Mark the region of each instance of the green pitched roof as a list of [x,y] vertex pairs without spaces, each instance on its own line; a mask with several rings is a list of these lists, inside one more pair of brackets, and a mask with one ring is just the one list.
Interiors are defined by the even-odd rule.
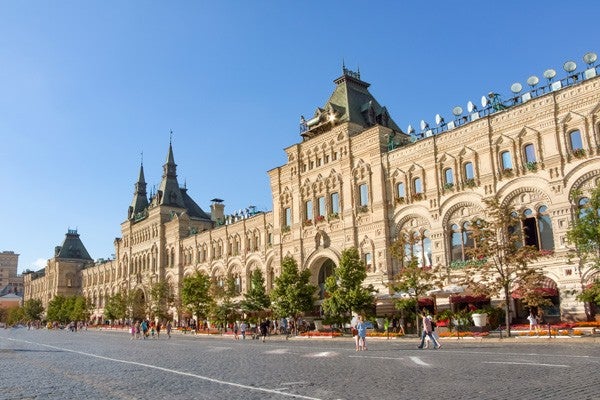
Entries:
[[55,255],[56,259],[70,259],[93,260],[90,256],[85,247],[80,239],[79,235],[76,230],[69,229],[64,241],[62,245],[56,248]]
[[346,122],[351,122],[366,128],[376,125],[386,126],[398,132],[403,132],[391,118],[386,108],[380,105],[368,90],[370,84],[361,80],[359,73],[350,71],[344,67],[342,76],[333,81],[337,86],[325,105],[321,108],[317,108],[313,117],[307,121],[302,133],[305,138],[313,137],[339,123]]

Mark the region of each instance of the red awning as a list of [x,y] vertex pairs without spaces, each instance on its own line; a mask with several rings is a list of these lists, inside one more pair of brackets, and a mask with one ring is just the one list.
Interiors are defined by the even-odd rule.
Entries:
[[457,304],[464,303],[470,303],[489,302],[490,298],[484,295],[477,296],[471,295],[453,295],[449,297],[450,304],[451,303]]
[[418,301],[418,305],[421,307],[429,306],[433,306],[434,304],[434,302],[432,298],[419,298]]
[[[558,296],[558,291],[557,284],[551,279],[546,277],[540,282],[539,286],[534,289],[535,291],[545,297],[551,297]],[[517,287],[511,294],[511,297],[515,299],[519,299],[523,297],[523,290]]]

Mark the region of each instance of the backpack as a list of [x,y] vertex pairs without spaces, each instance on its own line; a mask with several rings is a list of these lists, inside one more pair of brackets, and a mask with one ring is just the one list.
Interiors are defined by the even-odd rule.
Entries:
[[436,326],[437,328],[437,323],[436,325],[435,321],[432,320],[431,323],[432,328],[432,332],[435,331]]

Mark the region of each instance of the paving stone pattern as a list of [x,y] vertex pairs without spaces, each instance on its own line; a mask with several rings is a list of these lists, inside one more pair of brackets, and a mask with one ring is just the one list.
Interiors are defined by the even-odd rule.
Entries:
[[265,399],[306,399],[323,400],[378,399],[582,399],[600,399],[597,374],[600,363],[600,347],[595,340],[575,339],[569,341],[508,339],[493,341],[445,340],[441,350],[417,350],[417,338],[386,340],[368,339],[368,351],[356,352],[351,338],[333,339],[310,338],[286,340],[277,336],[269,337],[265,343],[255,340],[234,340],[230,337],[214,337],[175,334],[172,338],[133,340],[124,332],[90,330],[76,333],[60,330],[29,330],[22,328],[0,330],[0,399]]

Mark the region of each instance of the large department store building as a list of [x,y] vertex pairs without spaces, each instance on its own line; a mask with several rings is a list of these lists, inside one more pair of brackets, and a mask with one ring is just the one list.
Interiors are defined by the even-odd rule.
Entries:
[[[585,319],[584,305],[576,300],[574,292],[593,279],[591,269],[581,270],[567,260],[566,232],[590,190],[600,182],[600,79],[594,66],[587,70],[517,96],[505,103],[491,92],[488,103],[479,110],[473,107],[450,122],[416,133],[404,133],[369,91],[359,74],[344,68],[328,101],[309,118],[301,120],[300,141],[286,148],[287,164],[268,170],[274,209],[261,213],[251,209],[227,216],[222,199],[214,199],[206,212],[179,186],[173,148],[170,143],[158,191],[148,194],[142,165],[126,220],[121,224],[122,236],[114,240],[115,256],[112,260],[92,262],[76,231],[70,231],[46,269],[25,276],[25,298],[41,298],[45,305],[57,293],[82,293],[95,304],[94,317],[101,321],[106,298],[120,291],[138,291],[147,298],[151,283],[165,280],[177,295],[182,279],[200,269],[220,282],[233,275],[240,296],[249,288],[251,271],[261,268],[269,291],[285,256],[292,255],[302,269],[310,269],[313,283],[320,286],[340,260],[342,249],[357,247],[369,273],[365,284],[372,284],[378,289],[377,314],[394,312],[386,284],[399,271],[399,262],[390,255],[390,244],[401,234],[414,235],[418,240],[413,250],[423,266],[440,266],[458,271],[465,262],[465,247],[469,246],[468,222],[483,212],[483,199],[498,195],[503,205],[515,209],[520,214],[527,242],[548,254],[536,262],[543,268],[545,293],[555,302],[554,313],[564,319]],[[68,245],[74,252],[63,251]]]

